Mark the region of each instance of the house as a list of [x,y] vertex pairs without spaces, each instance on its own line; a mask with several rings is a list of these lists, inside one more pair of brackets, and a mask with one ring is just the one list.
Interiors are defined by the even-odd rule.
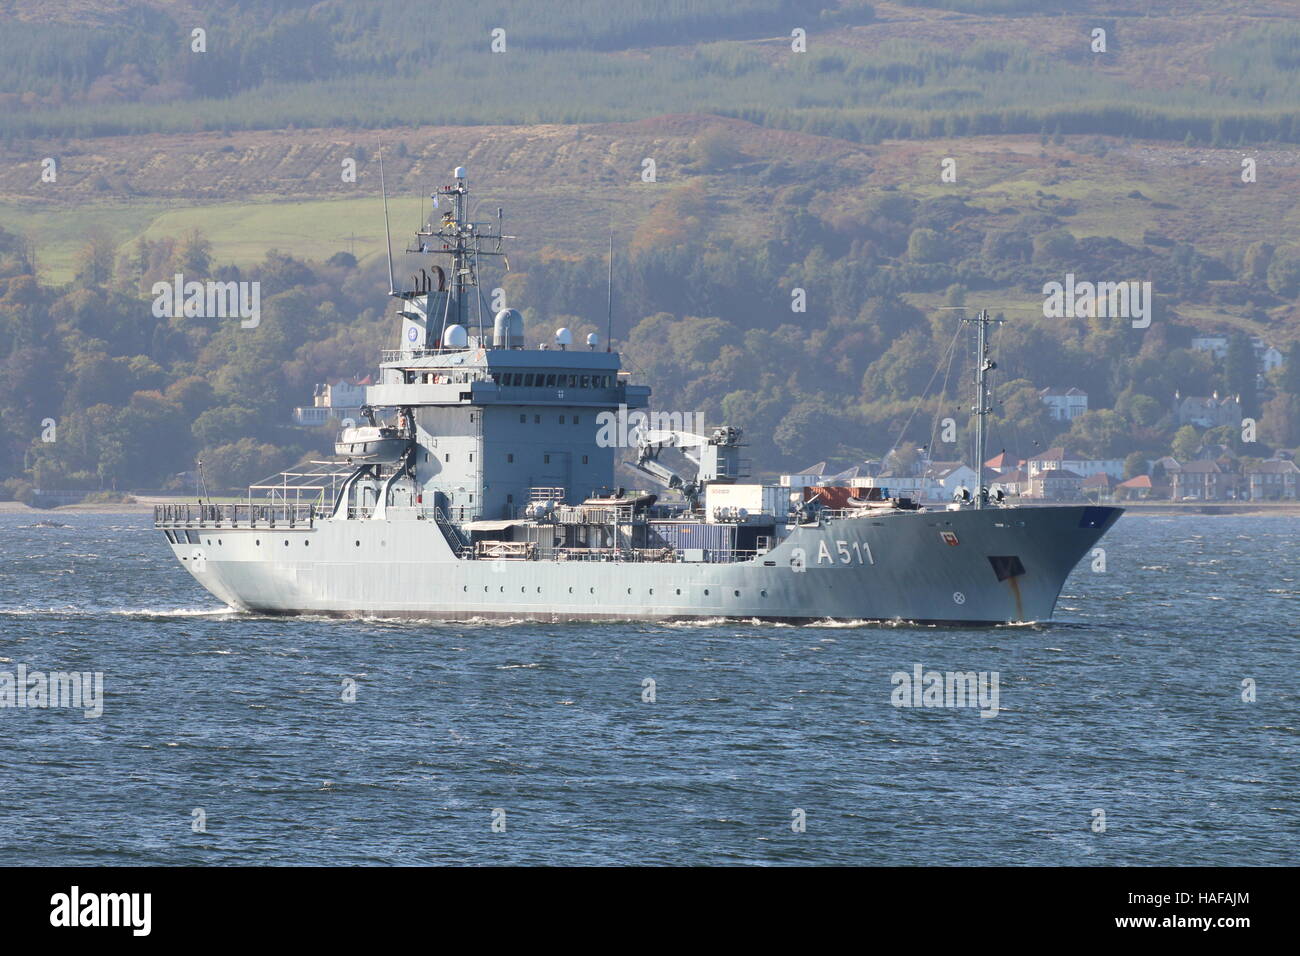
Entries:
[[976,489],[976,473],[974,469],[960,462],[932,462],[925,472],[925,476],[938,484],[943,498],[951,499],[957,490],[964,487],[974,493]]
[[1066,468],[1053,468],[1043,470],[1030,476],[1030,497],[1048,500],[1065,501],[1079,500],[1081,494],[1083,478],[1079,473]]
[[1072,471],[1081,476],[1103,472],[1109,475],[1117,481],[1123,478],[1123,461],[1118,459],[1093,459],[1069,454],[1063,447],[1054,447],[1039,455],[1029,458],[1026,462],[1026,469],[1032,479],[1044,471],[1060,469]]
[[1000,475],[1007,471],[1017,469],[1021,463],[1018,460],[1007,454],[1004,450],[984,463],[985,469],[992,470],[995,474]]
[[874,476],[863,476],[850,479],[847,485],[854,488],[875,488],[886,489],[889,497],[908,497],[915,501],[942,501],[947,500],[942,483],[930,475],[916,474],[910,469],[900,470],[886,469]]
[[1085,498],[1096,501],[1108,500],[1112,497],[1114,489],[1118,483],[1109,475],[1103,472],[1099,472],[1084,478],[1079,489]]
[[1191,341],[1191,347],[1194,351],[1210,353],[1215,359],[1221,361],[1226,358],[1229,346],[1228,336],[1216,335],[1214,336],[1201,336],[1193,337]]
[[1198,460],[1182,464],[1178,470],[1170,474],[1171,484],[1171,495],[1174,500],[1192,499],[1201,500],[1220,500],[1236,497],[1237,476],[1221,467],[1218,462],[1210,460]]
[[1200,397],[1194,396],[1182,397],[1175,392],[1174,410],[1179,426],[1192,425],[1201,428],[1213,428],[1225,425],[1240,426],[1242,416],[1239,398],[1229,396],[1221,398],[1218,392],[1209,397]]
[[784,487],[796,489],[814,485],[822,485],[827,467],[827,461],[820,461],[794,474],[781,475],[779,483]]
[[1139,475],[1115,485],[1114,496],[1115,500],[1145,500],[1155,497],[1165,497],[1168,493],[1167,486],[1157,485],[1150,475]]
[[1052,419],[1060,421],[1071,421],[1088,411],[1088,393],[1074,387],[1064,389],[1053,387],[1041,389],[1039,393],[1040,398],[1049,408]]
[[1252,501],[1275,500],[1295,500],[1297,496],[1297,482],[1300,478],[1300,468],[1292,460],[1272,459],[1245,466],[1242,470],[1243,491]]
[[365,389],[374,382],[370,376],[359,379],[342,379],[334,383],[319,384],[314,387],[313,406],[295,408],[293,415],[294,424],[309,427],[322,425],[332,421],[360,418],[360,408],[365,404]]
[[1284,364],[1285,357],[1281,351],[1271,345],[1256,349],[1256,355],[1260,365],[1261,374],[1266,374]]
[[[1250,340],[1261,376],[1285,363],[1283,353],[1260,338],[1256,336]],[[1194,351],[1210,353],[1216,361],[1222,361],[1226,359],[1231,342],[1227,336],[1195,336],[1190,343]]]
[[1030,496],[1030,480],[1027,472],[1022,469],[1011,469],[998,475],[990,486],[991,491],[1001,490],[1007,497],[1024,496]]

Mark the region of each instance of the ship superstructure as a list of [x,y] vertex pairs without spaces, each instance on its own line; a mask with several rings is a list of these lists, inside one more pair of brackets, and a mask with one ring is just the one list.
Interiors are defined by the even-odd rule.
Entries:
[[[435,194],[438,209],[407,251],[446,262],[421,268],[401,292],[389,281],[401,329],[400,347],[382,352],[378,381],[367,388],[366,421],[343,428],[322,482],[259,486],[270,494],[244,503],[159,506],[155,518],[182,564],[217,598],[246,611],[443,618],[569,619],[735,617],[796,621],[831,619],[994,623],[1047,620],[1069,571],[1121,514],[1113,506],[1013,506],[990,498],[986,489],[940,509],[926,509],[875,488],[831,508],[786,487],[750,482],[741,431],[727,426],[684,428],[649,419],[650,388],[631,383],[611,345],[593,334],[577,345],[569,329],[540,334],[513,308],[490,314],[479,286],[480,262],[504,254],[501,209],[491,222],[472,222],[464,168]],[[988,393],[987,313],[979,313],[976,381],[977,461],[982,461]],[[657,487],[631,493],[615,484],[616,460],[626,453],[628,468]],[[686,463],[686,475],[666,462],[667,448]]]

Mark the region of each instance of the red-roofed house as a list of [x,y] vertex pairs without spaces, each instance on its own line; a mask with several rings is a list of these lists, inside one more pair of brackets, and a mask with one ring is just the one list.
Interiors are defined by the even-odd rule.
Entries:
[[1114,495],[1117,500],[1144,500],[1155,497],[1166,497],[1168,493],[1168,485],[1155,483],[1150,475],[1140,475],[1115,485]]

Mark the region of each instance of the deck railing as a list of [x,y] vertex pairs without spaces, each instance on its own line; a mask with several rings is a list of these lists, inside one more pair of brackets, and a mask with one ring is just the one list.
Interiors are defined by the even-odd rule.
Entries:
[[154,527],[206,528],[269,527],[310,527],[321,514],[319,507],[310,504],[294,503],[254,504],[244,503],[197,504],[164,504],[154,506]]

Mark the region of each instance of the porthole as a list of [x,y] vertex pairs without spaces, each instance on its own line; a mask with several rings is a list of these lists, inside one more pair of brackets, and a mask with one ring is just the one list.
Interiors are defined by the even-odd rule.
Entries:
[[595,591],[594,587],[590,587],[592,588],[589,588],[589,593],[593,594],[596,592]]
[[542,593],[542,589],[540,586],[536,588],[538,594]]
[[677,588],[675,592],[677,596],[678,595],[682,595],[680,594],[682,593],[680,588]]
[[286,539],[283,544],[287,547],[288,547],[290,542]]
[[654,593],[654,589],[652,588],[650,588],[648,592],[651,595],[655,594]]
[[568,588],[568,593],[572,594],[573,592],[573,588],[571,587]]
[[499,591],[500,593],[504,593],[504,586],[499,587]]
[[304,547],[309,546],[310,542],[309,540],[305,539],[304,540]]
[[222,539],[219,538],[217,542],[218,546],[222,545]]
[[629,595],[632,594],[632,588],[628,587],[627,592]]
[[207,539],[207,543],[210,547],[212,543],[211,539]]
[[522,587],[521,585],[521,593],[526,593],[526,587]]
[[260,546],[260,539],[255,539],[255,546]]
[[707,596],[711,593],[709,589],[705,589],[704,591],[704,595]]
[[760,596],[766,598],[768,595],[766,589],[761,589],[760,592]]
[[734,593],[733,591],[735,597],[739,597],[741,592],[738,590],[734,590]]
[[355,546],[358,547],[360,547],[361,542],[358,540],[355,541]]

